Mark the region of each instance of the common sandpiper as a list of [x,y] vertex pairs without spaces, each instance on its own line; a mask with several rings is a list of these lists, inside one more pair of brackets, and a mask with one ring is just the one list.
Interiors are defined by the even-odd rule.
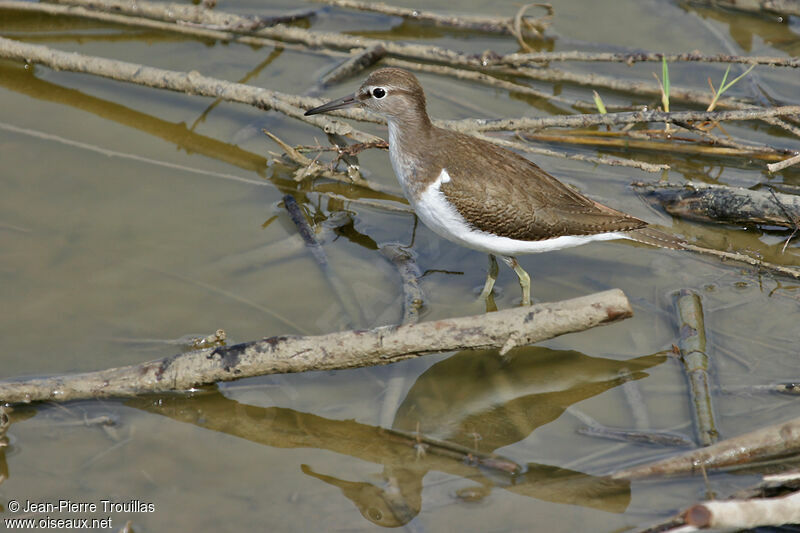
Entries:
[[309,115],[355,106],[374,111],[388,120],[389,150],[392,166],[404,193],[420,220],[430,229],[445,239],[489,254],[489,271],[481,296],[488,299],[497,277],[497,254],[517,274],[522,291],[522,305],[530,305],[530,277],[517,261],[516,255],[557,250],[596,241],[629,239],[667,248],[681,248],[681,241],[648,226],[646,222],[596,202],[565,185],[523,156],[481,139],[434,126],[427,112],[424,92],[416,77],[408,71],[396,68],[383,68],[373,72],[356,92],[307,111]]

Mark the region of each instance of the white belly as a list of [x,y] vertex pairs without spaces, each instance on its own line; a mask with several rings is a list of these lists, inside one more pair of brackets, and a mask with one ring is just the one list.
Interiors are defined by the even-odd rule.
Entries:
[[420,196],[416,201],[412,196],[409,199],[420,220],[430,229],[442,237],[469,248],[489,253],[510,256],[514,255],[552,251],[576,246],[590,242],[628,238],[624,233],[612,232],[581,236],[562,236],[544,240],[534,241],[519,240],[495,235],[470,227],[466,221],[448,201],[440,189],[441,184],[450,180],[450,177],[444,169],[441,174]]

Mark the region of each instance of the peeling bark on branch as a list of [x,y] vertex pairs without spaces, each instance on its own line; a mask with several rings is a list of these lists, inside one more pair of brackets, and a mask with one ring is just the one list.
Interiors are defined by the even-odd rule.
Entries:
[[631,305],[620,289],[614,289],[574,299],[506,310],[494,313],[397,326],[387,326],[366,330],[352,330],[317,336],[277,336],[232,346],[190,352],[140,364],[94,372],[28,380],[0,382],[0,401],[10,403],[41,401],[64,401],[89,398],[128,397],[146,393],[184,390],[206,384],[268,374],[352,368],[386,364],[437,352],[474,348],[501,348],[505,350],[632,317]]

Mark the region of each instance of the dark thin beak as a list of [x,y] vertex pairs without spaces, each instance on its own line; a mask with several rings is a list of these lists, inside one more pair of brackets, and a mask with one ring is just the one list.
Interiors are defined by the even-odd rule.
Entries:
[[359,103],[359,101],[355,94],[353,94],[332,101],[315,108],[309,110],[304,113],[305,116],[321,113],[353,106]]

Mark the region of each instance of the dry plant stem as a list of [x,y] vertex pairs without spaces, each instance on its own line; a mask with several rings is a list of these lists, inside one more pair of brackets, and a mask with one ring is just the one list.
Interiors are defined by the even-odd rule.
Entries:
[[677,125],[693,133],[698,135],[709,142],[713,145],[739,149],[743,152],[764,153],[785,154],[790,153],[790,150],[777,148],[763,144],[746,143],[737,141],[731,138],[718,136],[711,133],[692,123],[684,122],[676,122]]
[[795,492],[783,497],[745,500],[712,501],[696,505],[687,510],[683,515],[686,523],[699,528],[711,528],[720,530],[751,528],[761,526],[776,526],[800,523],[800,492]]
[[402,324],[410,324],[419,322],[419,312],[424,302],[424,296],[420,286],[419,281],[422,275],[413,253],[405,248],[398,244],[386,244],[380,248],[381,253],[395,266],[403,282],[403,315]]
[[195,71],[187,72],[165,70],[132,63],[54,50],[44,46],[28,44],[0,37],[0,57],[28,61],[55,69],[91,74],[119,81],[128,82],[149,87],[220,98],[226,101],[243,103],[263,109],[274,110],[317,127],[326,132],[349,137],[361,142],[375,142],[380,138],[357,130],[348,124],[318,116],[306,117],[297,105],[319,100],[289,95],[252,86],[234,83],[204,76]]
[[[513,18],[507,18],[492,16],[463,15],[457,16],[447,16],[421,10],[392,6],[379,2],[363,2],[355,0],[312,0],[315,2],[350,9],[373,12],[419,21],[428,22],[440,27],[446,27],[511,35],[512,33]],[[535,28],[522,33],[527,37],[537,37],[548,27],[547,23],[534,18],[525,20]]]
[[107,397],[128,397],[146,393],[184,390],[206,384],[268,374],[340,369],[386,364],[433,353],[453,350],[507,348],[539,342],[560,335],[618,321],[633,316],[630,304],[622,291],[616,289],[569,300],[512,309],[482,315],[456,318],[399,326],[385,326],[368,330],[339,332],[317,336],[277,336],[232,346],[185,353],[136,365],[80,374],[0,382],[0,401],[10,403],[52,400],[57,401]]
[[787,422],[774,425],[716,443],[709,446],[657,461],[611,473],[611,479],[636,479],[657,476],[698,474],[703,470],[713,470],[777,458],[800,451],[800,417]]
[[559,61],[603,62],[621,62],[631,65],[638,62],[661,62],[664,58],[668,63],[685,62],[702,62],[736,64],[752,64],[796,68],[800,67],[800,58],[794,57],[778,57],[744,56],[724,54],[706,55],[695,52],[676,54],[666,54],[654,52],[615,53],[601,52],[564,51],[566,52],[557,52],[515,53],[505,55],[495,60],[489,60],[489,65],[498,64],[513,66],[528,66],[532,64]]
[[682,289],[674,295],[676,311],[678,316],[679,334],[678,347],[689,387],[690,400],[698,443],[702,446],[707,446],[717,441],[719,436],[716,426],[712,399],[709,381],[709,358],[706,352],[706,340],[703,315],[702,302],[699,295],[687,289]]
[[795,228],[800,218],[800,196],[785,194],[767,190],[752,190],[743,188],[697,183],[676,184],[667,182],[651,183],[636,182],[631,185],[639,192],[659,203],[670,215],[706,222],[718,222],[730,224],[759,224]]
[[293,196],[287,194],[282,198],[285,207],[309,251],[322,272],[335,295],[338,302],[348,317],[347,327],[352,328],[354,324],[360,326],[366,324],[360,307],[354,297],[352,292],[330,266],[325,252],[314,231],[308,223],[302,211]]
[[320,164],[315,160],[310,159],[269,131],[262,129],[262,132],[279,145],[284,151],[284,155],[299,167],[294,176],[295,181],[301,181],[306,178],[311,177],[320,177],[344,183],[357,185],[368,189],[377,191],[381,190],[379,185],[370,183],[366,180],[357,172],[352,175],[334,170],[325,165]]

